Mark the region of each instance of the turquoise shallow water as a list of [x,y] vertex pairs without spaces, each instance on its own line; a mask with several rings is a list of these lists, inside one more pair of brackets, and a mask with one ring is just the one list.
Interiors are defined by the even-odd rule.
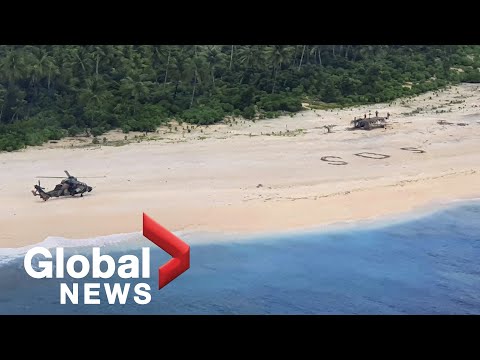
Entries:
[[[327,231],[305,232],[296,234],[263,236],[251,241],[241,241],[230,235],[228,242],[191,246],[191,269],[162,290],[157,290],[157,268],[169,258],[158,248],[151,248],[151,268],[152,278],[147,280],[151,287],[152,301],[146,305],[138,305],[133,300],[133,294],[129,296],[126,305],[109,305],[101,291],[101,305],[59,305],[59,279],[32,279],[25,273],[22,256],[0,265],[0,314],[480,314],[480,202],[470,202],[415,219],[377,227],[357,226]],[[139,255],[141,246],[149,246],[149,241],[139,236],[137,240],[103,246],[102,253],[108,253],[116,258],[127,253]],[[91,248],[66,248],[66,255],[91,252]],[[83,282],[98,282],[88,277],[79,281],[81,289]],[[64,279],[63,282],[71,283],[73,279]]]

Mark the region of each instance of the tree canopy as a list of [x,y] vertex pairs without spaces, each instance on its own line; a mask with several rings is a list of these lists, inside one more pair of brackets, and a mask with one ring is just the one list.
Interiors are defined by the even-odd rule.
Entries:
[[13,151],[29,145],[39,145],[47,141],[88,132],[97,136],[111,129],[121,128],[124,132],[135,131],[153,131],[160,125],[172,118],[199,125],[216,123],[228,115],[242,116],[249,119],[259,115],[270,116],[278,112],[295,112],[302,109],[302,101],[339,106],[391,101],[399,97],[414,95],[461,81],[480,82],[480,46],[453,46],[283,45],[181,45],[72,45],[16,46],[0,46],[0,151]]

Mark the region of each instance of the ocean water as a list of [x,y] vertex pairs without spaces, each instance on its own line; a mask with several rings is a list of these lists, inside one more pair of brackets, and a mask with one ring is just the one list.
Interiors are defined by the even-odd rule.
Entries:
[[[191,266],[188,271],[161,290],[157,289],[157,268],[170,258],[160,249],[151,247],[151,279],[134,279],[126,304],[108,304],[102,284],[99,305],[85,305],[80,295],[80,305],[60,304],[60,282],[67,283],[78,282],[81,296],[84,282],[105,282],[101,279],[33,279],[26,274],[21,251],[15,254],[9,249],[0,249],[0,314],[480,314],[480,201],[464,203],[416,218],[392,223],[360,224],[346,228],[258,236],[253,238],[240,238],[229,236],[221,242],[205,239],[199,242],[194,233],[182,238],[191,244]],[[141,247],[150,247],[150,242],[138,233],[91,240],[80,246],[65,248],[65,256],[91,253],[91,245],[102,243],[101,252],[117,258],[126,253],[140,256]],[[151,303],[139,306],[133,299],[133,286],[139,282],[147,282],[151,287]],[[60,239],[50,239],[41,246],[71,244]],[[118,277],[107,282],[129,282]]]

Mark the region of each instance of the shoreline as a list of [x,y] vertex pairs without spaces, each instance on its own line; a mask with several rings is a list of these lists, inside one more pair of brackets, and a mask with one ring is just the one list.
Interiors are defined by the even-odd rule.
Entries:
[[[174,234],[191,245],[209,245],[221,243],[232,243],[239,244],[265,240],[270,241],[274,238],[284,239],[290,236],[301,236],[315,234],[336,233],[346,231],[370,231],[403,224],[426,218],[445,211],[452,210],[471,204],[480,204],[480,198],[463,198],[450,200],[440,203],[426,205],[409,211],[395,214],[382,215],[375,218],[365,219],[358,219],[299,228],[284,228],[277,230],[250,232],[245,231],[224,233],[216,231],[189,229],[178,231],[172,230]],[[5,264],[34,247],[41,246],[50,249],[60,246],[67,248],[77,248],[93,246],[120,245],[130,241],[134,241],[143,236],[142,231],[124,233],[115,233],[83,238],[69,238],[49,236],[38,243],[30,244],[20,247],[0,247],[0,265]],[[1,260],[9,260],[5,263]],[[147,243],[154,247],[155,245]]]
[[[352,118],[368,110],[366,106],[336,111],[308,111],[289,117],[228,125],[218,124],[186,134],[176,134],[178,142],[164,141],[147,141],[119,147],[107,146],[75,149],[68,140],[44,146],[42,151],[34,149],[0,155],[0,248],[16,248],[39,243],[50,236],[74,239],[85,239],[119,233],[141,232],[143,211],[172,232],[203,232],[246,235],[315,228],[361,221],[373,221],[396,217],[426,208],[435,208],[454,201],[480,197],[480,110],[476,107],[480,100],[480,92],[476,86],[461,85],[434,96],[428,93],[400,104],[381,104],[369,110],[392,114],[386,129],[347,131]],[[30,193],[37,176],[62,176],[64,168],[82,181],[84,177],[105,175],[106,179],[84,179],[95,190],[83,198],[58,198],[44,202]],[[388,155],[379,159],[366,158],[359,155],[366,152]],[[51,189],[57,180],[42,179],[42,186]],[[336,124],[330,134],[322,127],[327,124]],[[344,166],[336,166],[327,159],[345,162]],[[425,151],[421,153],[402,149],[411,147]],[[461,96],[462,104],[451,101]],[[438,108],[449,110],[438,114]]]

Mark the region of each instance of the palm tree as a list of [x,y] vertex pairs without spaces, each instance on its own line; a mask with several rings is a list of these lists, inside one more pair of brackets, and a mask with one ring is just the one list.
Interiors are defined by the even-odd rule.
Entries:
[[87,78],[85,81],[86,87],[81,90],[79,94],[79,99],[80,103],[86,106],[92,105],[101,106],[106,96],[104,86],[96,77],[94,78]]
[[198,70],[196,65],[195,60],[192,61],[193,69],[193,76],[194,74],[193,84],[192,95],[190,105],[190,109],[193,105],[195,94],[196,89],[198,80]]
[[25,58],[19,54],[17,50],[10,50],[6,55],[0,62],[1,76],[8,82],[10,86],[21,80],[25,78],[27,71],[25,62]]
[[360,55],[362,59],[366,59],[370,57],[374,49],[373,46],[369,45],[365,46],[361,46],[359,49],[359,55]]
[[287,63],[293,49],[289,46],[281,45],[275,45],[267,48],[267,53],[268,59],[272,65],[273,69],[273,78],[272,95],[275,90],[276,81],[278,70],[283,65],[281,64]]
[[318,57],[319,65],[322,66],[323,66],[322,60],[321,53],[323,49],[323,45],[314,45],[310,46],[310,53],[314,56],[315,62],[316,64],[317,60],[317,56]]
[[7,102],[6,99],[7,91],[1,84],[0,87],[0,105],[1,103],[0,110],[0,123],[1,123],[3,115],[3,111],[6,103]]
[[345,59],[349,60],[348,59],[348,54],[351,47],[351,45],[347,45],[345,52]]
[[298,70],[300,70],[301,66],[302,66],[302,62],[304,57],[305,51],[307,47],[307,45],[304,45],[303,48],[300,61],[299,64]]
[[76,60],[76,64],[81,66],[81,67],[85,76],[88,74],[87,67],[90,67],[91,63],[90,55],[86,48],[82,46],[78,46],[80,47],[75,47],[73,50],[73,54]]
[[230,59],[229,70],[231,70],[233,59],[234,49],[234,45],[231,45],[231,50]]
[[176,57],[172,57],[169,68],[171,70],[169,71],[171,80],[175,83],[175,86],[173,95],[172,99],[175,100],[177,95],[179,84],[181,80],[180,77],[182,66],[182,59]]
[[132,73],[132,75],[126,77],[120,81],[120,87],[119,89],[122,94],[127,97],[133,98],[133,114],[135,115],[137,107],[141,99],[145,98],[149,95],[151,82],[147,81],[141,81],[139,73]]
[[240,84],[242,83],[246,73],[251,70],[257,68],[260,64],[264,64],[266,54],[263,46],[255,45],[251,45],[249,46],[245,46],[239,49],[238,54],[239,52],[239,62],[243,65],[245,69],[240,80]]
[[198,54],[193,58],[187,59],[181,75],[182,82],[187,83],[192,83],[193,79],[193,83],[192,94],[190,104],[190,108],[193,106],[197,85],[202,80],[202,76],[207,68],[206,65],[205,59],[202,55]]
[[161,63],[166,62],[165,69],[163,87],[165,88],[167,83],[169,66],[170,66],[170,62],[172,54],[172,47],[170,46],[155,46],[154,50],[157,60]]
[[105,57],[105,53],[101,46],[95,46],[94,48],[93,55],[95,59],[95,74],[98,79],[99,73],[99,66],[101,57]]
[[39,57],[32,55],[31,59],[31,63],[29,65],[28,70],[30,78],[30,83],[35,90],[36,88],[36,84],[40,81],[46,76],[48,72],[47,63],[47,59],[48,55],[45,53],[39,55]]
[[208,64],[210,68],[213,88],[214,86],[215,88],[215,71],[222,63],[226,62],[226,58],[225,54],[221,52],[221,51],[217,45],[212,45],[214,46],[207,46],[203,53],[201,54],[205,57]]
[[47,69],[47,89],[50,90],[50,87],[52,78],[60,74],[60,71],[53,58],[49,56],[47,56],[45,60],[45,65]]

